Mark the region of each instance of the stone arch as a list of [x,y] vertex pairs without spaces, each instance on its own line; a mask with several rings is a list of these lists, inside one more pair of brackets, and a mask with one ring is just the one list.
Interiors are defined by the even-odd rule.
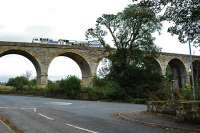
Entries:
[[147,67],[150,67],[154,69],[152,69],[154,73],[160,73],[158,74],[162,75],[162,70],[161,65],[159,61],[153,57],[145,57],[145,62],[147,63]]
[[[193,66],[193,71],[194,79],[195,87],[198,88],[199,88],[200,84],[200,60],[193,60],[192,64]],[[191,82],[191,76],[190,78],[190,84]]]
[[171,80],[174,80],[174,87],[177,89],[184,87],[186,84],[187,77],[187,73],[186,68],[184,64],[181,60],[177,58],[174,58],[169,61],[166,70],[167,68],[166,73],[166,77],[167,75],[170,76]]
[[88,85],[90,81],[89,81],[92,77],[92,75],[91,68],[89,63],[84,57],[79,54],[72,52],[65,52],[63,53],[58,55],[54,57],[53,58],[49,63],[50,64],[53,60],[54,59],[59,56],[64,56],[70,58],[75,61],[78,65],[81,71],[82,75],[82,84],[86,86],[87,86],[87,83]]
[[40,80],[41,82],[40,78],[41,72],[41,68],[39,63],[35,57],[29,53],[23,50],[13,49],[9,50],[7,50],[0,53],[0,57],[11,54],[15,54],[20,55],[26,58],[31,61],[36,70],[36,75],[37,73],[36,77],[37,75],[37,84],[40,85],[41,84]]

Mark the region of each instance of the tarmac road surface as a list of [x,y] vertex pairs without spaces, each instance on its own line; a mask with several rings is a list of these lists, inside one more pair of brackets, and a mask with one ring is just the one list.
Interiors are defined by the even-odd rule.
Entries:
[[146,110],[146,106],[142,105],[119,103],[92,101],[67,100],[54,99],[48,98],[35,97],[23,96],[14,96],[0,95],[0,114],[9,118],[18,128],[22,130],[26,133],[165,133],[170,132],[163,129],[152,127],[145,126],[137,123],[130,123],[122,120],[118,120],[111,115],[116,112],[127,112],[142,111]]

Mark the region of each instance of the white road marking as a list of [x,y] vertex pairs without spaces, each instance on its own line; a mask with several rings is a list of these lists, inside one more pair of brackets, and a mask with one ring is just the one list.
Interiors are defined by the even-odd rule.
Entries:
[[0,109],[8,109],[10,107],[0,107]]
[[71,105],[73,103],[65,102],[50,102],[46,104],[51,104],[64,106],[67,105]]
[[98,133],[98,132],[87,129],[83,128],[73,125],[65,123],[64,124],[66,125],[77,129],[91,133]]
[[33,107],[10,107],[4,106],[6,107],[0,107],[0,109],[14,109],[27,110],[33,110],[35,113],[37,110],[37,108]]
[[49,120],[53,120],[51,121],[55,120],[55,119],[47,116],[40,113],[36,113],[39,115]]
[[19,108],[22,110],[33,110],[36,114],[37,108]]
[[33,110],[36,108],[29,108],[23,107],[19,109],[24,110],[30,110],[28,109]]

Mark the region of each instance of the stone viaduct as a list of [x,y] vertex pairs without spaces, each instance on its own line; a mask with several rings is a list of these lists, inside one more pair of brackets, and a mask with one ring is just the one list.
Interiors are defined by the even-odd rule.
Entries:
[[[86,86],[90,84],[91,79],[96,75],[97,68],[100,61],[107,56],[107,53],[101,48],[93,48],[77,46],[59,45],[31,43],[11,42],[0,42],[0,57],[10,54],[18,54],[23,56],[30,60],[33,64],[36,70],[37,74],[37,81],[38,85],[42,86],[46,86],[48,81],[48,68],[50,64],[53,59],[59,56],[65,56],[70,58],[74,60],[79,66],[81,70],[82,74],[82,84]],[[190,75],[189,77],[190,72],[190,68],[189,57],[188,55],[168,53],[161,53],[161,54],[155,61],[158,67],[158,69],[164,76],[166,73],[167,67],[169,66],[173,72],[173,76],[176,82],[177,86],[181,87],[186,84],[191,82],[190,81]],[[198,60],[196,61],[200,60],[200,56],[193,56],[193,61]]]

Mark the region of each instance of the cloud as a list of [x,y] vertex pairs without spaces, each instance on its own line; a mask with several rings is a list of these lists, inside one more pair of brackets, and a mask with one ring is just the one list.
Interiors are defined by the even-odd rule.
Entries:
[[52,27],[48,26],[39,25],[29,26],[25,28],[20,31],[16,31],[6,30],[6,27],[2,25],[0,25],[0,41],[4,41],[19,42],[31,42],[34,37],[48,37],[52,38],[53,36]]
[[26,30],[24,31],[30,35],[43,36],[48,36],[52,34],[53,32],[52,28],[53,30],[53,28],[49,26],[41,25],[32,25],[34,26],[30,26],[25,29]]
[[0,25],[0,30],[4,29],[6,27],[4,25]]
[[28,35],[22,33],[18,33],[4,32],[0,32],[0,41],[5,41],[20,42],[31,42],[32,41],[32,37]]

